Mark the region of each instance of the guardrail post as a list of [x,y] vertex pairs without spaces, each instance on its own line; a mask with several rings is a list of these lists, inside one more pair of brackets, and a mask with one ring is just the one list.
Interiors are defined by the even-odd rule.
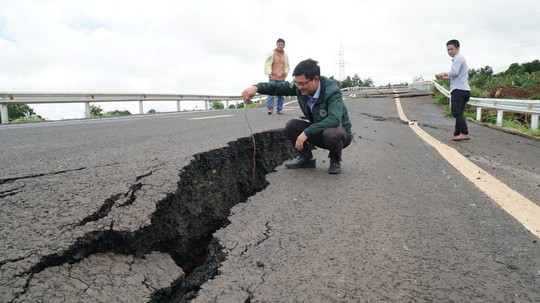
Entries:
[[538,130],[539,126],[539,117],[540,115],[536,114],[532,114],[531,117],[531,130],[535,130],[534,131]]
[[208,110],[209,105],[210,101],[211,100],[207,100],[203,103],[205,103],[205,110]]
[[90,118],[90,102],[88,101],[89,102],[85,102],[85,118]]
[[177,112],[180,112],[181,108],[180,107],[180,100],[177,100]]
[[8,111],[7,104],[5,103],[3,103],[1,104],[0,105],[1,123],[4,124],[8,124],[9,122]]
[[498,126],[502,126],[503,110],[497,110],[497,116],[496,125]]
[[142,114],[140,115],[144,114],[143,103],[143,101],[141,100],[139,100],[139,114]]
[[477,107],[476,112],[476,119],[477,121],[481,121],[482,108],[481,107]]

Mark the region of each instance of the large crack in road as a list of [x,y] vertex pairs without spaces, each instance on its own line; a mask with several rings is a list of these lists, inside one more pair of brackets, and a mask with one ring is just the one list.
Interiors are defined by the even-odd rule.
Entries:
[[[131,232],[116,230],[112,220],[109,230],[93,230],[76,239],[69,247],[38,258],[32,255],[11,260],[1,260],[0,269],[4,277],[0,282],[0,297],[2,302],[27,302],[31,301],[48,302],[66,301],[77,302],[186,302],[195,296],[199,286],[215,274],[219,263],[224,258],[219,243],[211,236],[216,230],[228,224],[227,218],[232,207],[267,187],[266,175],[295,154],[282,129],[255,134],[256,146],[255,175],[253,171],[253,138],[244,138],[231,142],[225,147],[194,155],[194,159],[180,171],[176,190],[169,193],[156,204],[156,209],[149,217],[151,223]],[[130,206],[137,198],[138,192],[144,188],[144,179],[155,172],[149,172],[142,175],[123,193],[111,195],[98,210],[82,219],[75,227],[82,226],[107,218],[112,208]],[[26,271],[16,270],[20,262],[35,262]]]

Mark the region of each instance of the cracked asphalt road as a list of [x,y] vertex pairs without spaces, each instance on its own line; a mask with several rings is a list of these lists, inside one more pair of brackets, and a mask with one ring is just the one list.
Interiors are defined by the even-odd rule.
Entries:
[[[247,201],[234,207],[230,218],[231,224],[215,233],[227,256],[219,269],[219,275],[202,286],[198,297],[192,302],[536,302],[540,300],[540,250],[538,239],[481,192],[398,119],[394,99],[348,99],[347,104],[355,131],[355,142],[343,152],[343,173],[330,177],[326,172],[328,161],[323,163],[326,153],[317,151],[318,167],[313,170],[288,170],[281,166],[268,179],[270,186]],[[424,126],[425,130],[446,144],[450,145],[536,203],[540,204],[540,142],[470,123],[473,140],[459,144],[451,141],[453,120],[441,115],[442,109],[430,103],[430,97],[402,99],[405,112]],[[472,155],[497,158],[506,164],[500,166],[491,161],[478,161]]]
[[[151,225],[152,216],[156,210],[156,205],[178,190],[181,170],[188,165],[195,154],[223,147],[229,142],[249,135],[242,111],[234,111],[236,115],[227,119],[213,119],[209,122],[196,121],[189,118],[214,115],[212,112],[185,113],[115,119],[60,122],[32,125],[5,125],[0,131],[0,172],[0,224],[2,249],[0,253],[0,302],[25,302],[29,299],[54,301],[66,289],[56,286],[66,281],[59,278],[70,276],[66,272],[58,273],[57,265],[73,273],[75,267],[111,269],[108,280],[98,276],[86,282],[88,289],[99,289],[90,296],[84,291],[67,301],[112,302],[123,295],[106,285],[114,278],[116,262],[137,264],[139,271],[149,274],[143,279],[123,279],[123,288],[144,289],[146,296],[123,296],[123,302],[148,302],[156,289],[151,291],[141,282],[157,280],[162,288],[175,283],[185,275],[178,265],[170,262],[171,256],[162,254],[160,258],[151,257],[159,262],[130,261],[130,256],[118,255],[104,258],[86,257],[98,253],[116,252],[119,238],[127,237]],[[255,132],[282,127],[285,120],[280,117],[252,125]],[[41,286],[35,281],[44,281],[59,279],[54,285]],[[256,120],[257,112],[249,111],[250,120]],[[168,270],[172,275],[155,270],[154,266]],[[147,259],[154,255],[149,251],[139,258]],[[215,136],[221,140],[203,140]],[[54,295],[43,292],[44,287]]]
[[[461,302],[540,302],[540,251],[538,239],[478,190],[398,119],[393,97],[347,100],[356,140],[344,151],[343,172],[335,177],[327,174],[327,153],[317,149],[318,167],[313,170],[290,171],[281,166],[267,176],[268,187],[232,209],[228,225],[215,233],[226,254],[218,275],[204,285],[193,302]],[[215,113],[189,113],[136,117],[125,119],[0,127],[0,211],[3,249],[0,254],[0,300],[8,302],[22,302],[40,299],[49,302],[72,299],[79,302],[148,302],[183,277],[184,272],[167,253],[152,251],[140,256],[115,253],[112,236],[136,231],[149,226],[157,204],[178,188],[179,174],[196,153],[224,147],[225,143],[249,136],[242,110],[234,117],[196,121],[187,118]],[[406,114],[434,137],[455,148],[474,162],[535,203],[540,204],[540,142],[469,123],[473,140],[459,143],[450,141],[453,119],[444,117],[428,96],[401,99]],[[281,128],[287,120],[300,115],[298,110],[289,110],[286,116],[267,116],[262,109],[247,112],[255,133]],[[95,251],[77,249],[77,243],[95,241]]]

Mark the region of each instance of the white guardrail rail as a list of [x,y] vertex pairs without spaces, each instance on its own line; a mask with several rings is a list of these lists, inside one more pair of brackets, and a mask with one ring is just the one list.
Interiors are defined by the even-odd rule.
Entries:
[[[143,105],[144,101],[177,101],[177,111],[180,111],[180,101],[205,101],[205,110],[207,110],[209,102],[218,101],[226,102],[226,109],[230,101],[242,101],[242,96],[197,95],[163,94],[112,94],[98,93],[94,94],[90,93],[0,93],[0,111],[2,124],[9,124],[7,105],[12,104],[75,103],[85,103],[85,117],[90,118],[90,103],[107,102],[130,102],[139,101],[139,114],[144,114]],[[471,97],[468,103],[477,108],[476,120],[481,121],[482,109],[484,108],[497,110],[497,118],[496,125],[502,126],[503,111],[525,113],[531,114],[531,130],[538,130],[540,110],[540,100],[493,99],[479,98]],[[450,98],[450,93],[442,86],[432,81],[424,81],[402,86],[356,87],[345,88],[341,91],[347,91],[389,89],[407,89],[430,90],[433,86],[446,96]]]
[[[341,89],[341,91],[365,91],[372,90],[391,89],[409,89],[409,85],[389,85],[385,86],[381,86],[373,87],[369,86],[367,87],[361,86],[349,87]],[[425,89],[427,90],[431,89],[431,85]]]
[[[477,98],[476,98],[472,96],[467,104],[476,107],[476,120],[481,122],[482,109],[484,108],[497,110],[497,115],[496,126],[502,126],[503,115],[504,111],[510,112],[514,112],[531,114],[531,130],[538,130],[539,125],[540,107],[540,100],[530,100],[508,99]],[[437,83],[433,82],[433,85],[442,93],[450,99],[450,92]]]
[[[538,130],[539,126],[540,106],[540,100],[501,99],[481,98],[471,97],[468,104],[477,108],[476,120],[481,122],[482,109],[490,109],[497,110],[497,115],[496,126],[502,126],[503,112],[514,112],[531,114],[531,130]],[[398,89],[407,89],[430,90],[434,87],[447,97],[450,98],[450,92],[440,85],[432,81],[420,82],[412,83],[407,86],[391,86],[369,87],[354,87],[343,89],[348,91],[365,90]]]
[[[132,94],[82,93],[4,93],[0,92],[0,111],[2,124],[9,124],[7,105],[12,104],[37,104],[80,103],[85,103],[85,117],[90,119],[90,104],[101,102],[139,102],[139,114],[144,114],[143,101],[177,101],[177,111],[180,111],[180,102],[191,101],[205,101],[205,110],[208,110],[208,106],[210,102],[217,101],[225,102],[227,109],[230,101],[243,101],[242,96],[197,95],[161,94]],[[260,94],[256,97],[262,97]]]

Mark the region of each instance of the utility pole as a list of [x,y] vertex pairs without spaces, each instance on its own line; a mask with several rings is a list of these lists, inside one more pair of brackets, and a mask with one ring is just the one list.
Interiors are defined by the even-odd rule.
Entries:
[[345,76],[345,64],[343,46],[340,46],[339,57],[339,63],[338,61],[340,72],[340,81],[343,81]]

